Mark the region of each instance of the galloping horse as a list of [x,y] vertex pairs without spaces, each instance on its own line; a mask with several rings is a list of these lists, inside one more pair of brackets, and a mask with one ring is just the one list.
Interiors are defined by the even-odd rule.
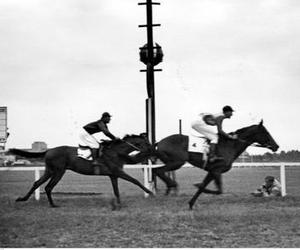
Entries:
[[[202,183],[197,184],[198,190],[189,202],[190,210],[192,208],[196,200],[201,193],[222,194],[222,185],[221,174],[222,174],[230,170],[235,159],[249,146],[254,143],[258,143],[262,147],[268,148],[276,151],[279,147],[267,130],[263,125],[263,120],[258,125],[254,125],[237,130],[234,134],[238,135],[239,139],[234,140],[221,137],[217,147],[218,154],[224,159],[213,162],[208,162],[204,169],[203,154],[200,153],[188,152],[188,136],[176,134],[167,137],[158,142],[155,154],[158,158],[162,160],[165,165],[161,167],[153,169],[153,173],[166,183],[167,187],[166,195],[170,192],[172,188],[177,188],[177,183],[168,177],[165,173],[168,171],[173,171],[182,167],[186,161],[197,167],[203,169],[208,172]],[[218,190],[216,191],[206,189],[207,185],[213,180],[214,180]]]
[[[146,188],[137,180],[124,172],[123,167],[124,163],[136,163],[140,162],[149,156],[151,146],[146,137],[142,135],[127,135],[121,140],[116,140],[105,144],[109,145],[104,146],[103,153],[99,160],[101,164],[100,167],[100,171],[97,175],[104,175],[110,177],[113,188],[117,201],[116,207],[120,208],[121,205],[118,184],[118,178],[120,178],[130,182],[138,186],[147,193],[152,195],[152,192]],[[37,158],[44,157],[46,169],[43,176],[34,183],[32,187],[26,195],[17,199],[16,201],[24,201],[28,200],[32,193],[41,185],[50,179],[45,189],[49,203],[52,207],[56,207],[52,198],[51,193],[56,184],[61,180],[66,170],[71,170],[78,173],[86,175],[96,175],[94,170],[95,166],[89,161],[81,158],[77,156],[77,147],[61,146],[42,152],[34,153],[16,149],[10,149],[9,152],[18,155],[26,157]],[[142,152],[134,156],[129,156],[129,154],[138,149]]]

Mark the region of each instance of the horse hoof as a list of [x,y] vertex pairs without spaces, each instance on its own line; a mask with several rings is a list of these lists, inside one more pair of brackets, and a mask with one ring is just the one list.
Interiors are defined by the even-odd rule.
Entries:
[[193,210],[193,205],[190,201],[189,204],[189,210]]
[[60,206],[53,204],[51,204],[50,207],[53,208],[59,208]]
[[165,195],[169,195],[172,191],[173,189],[174,191],[174,195],[176,196],[178,193],[178,187],[176,186],[171,186],[173,187],[168,187],[165,193]]
[[121,210],[121,204],[116,202],[113,198],[110,203],[112,208],[112,211],[117,211]]
[[192,185],[196,187],[196,188],[200,188],[200,187],[202,183],[196,183]]
[[16,199],[16,202],[26,201],[27,200],[22,197],[20,197]]
[[121,209],[121,205],[119,204],[115,205],[117,204],[112,204],[112,211],[120,211]]

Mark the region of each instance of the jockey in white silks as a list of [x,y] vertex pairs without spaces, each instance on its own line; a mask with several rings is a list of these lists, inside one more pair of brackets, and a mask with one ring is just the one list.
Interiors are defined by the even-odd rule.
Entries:
[[93,165],[98,165],[98,161],[97,160],[99,153],[100,145],[96,138],[93,135],[96,133],[102,132],[108,137],[113,140],[120,139],[116,137],[108,130],[107,124],[111,121],[111,116],[108,112],[104,112],[102,115],[101,119],[90,123],[84,126],[82,130],[79,135],[80,141],[81,141],[80,145],[90,147],[92,151]]
[[[191,126],[194,131],[196,131],[210,140],[210,148],[209,161],[211,162],[215,161],[219,159],[224,159],[221,157],[217,156],[216,151],[216,146],[218,143],[219,138],[218,134],[231,139],[237,139],[237,135],[230,135],[223,131],[222,126],[223,120],[231,118],[231,117],[233,113],[233,109],[229,106],[224,106],[222,111],[224,112],[218,114],[202,113],[198,115],[198,118],[191,123]],[[217,132],[216,132],[212,126],[216,126],[217,128]]]

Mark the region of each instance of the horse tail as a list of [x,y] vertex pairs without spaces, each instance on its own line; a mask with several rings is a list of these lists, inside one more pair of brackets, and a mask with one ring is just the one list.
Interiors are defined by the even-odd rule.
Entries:
[[8,153],[9,153],[20,156],[24,157],[33,158],[39,158],[44,157],[47,152],[47,150],[42,152],[30,152],[25,150],[17,149],[9,149]]

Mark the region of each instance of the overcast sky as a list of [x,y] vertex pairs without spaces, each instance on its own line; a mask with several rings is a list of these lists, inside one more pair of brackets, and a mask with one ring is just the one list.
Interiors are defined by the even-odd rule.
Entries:
[[[138,48],[146,43],[146,30],[137,27],[145,22],[145,6],[137,6],[138,0],[0,0],[0,106],[8,106],[8,123],[10,134],[7,147],[30,147],[33,141],[44,141],[51,147],[62,145],[76,145],[78,141],[78,129],[87,123],[99,119],[103,111],[108,111],[114,115],[109,128],[113,133],[120,137],[127,133],[139,133],[145,131],[145,107],[146,89],[145,74],[138,71],[145,67],[138,59]],[[190,122],[199,112],[219,112],[223,106],[229,104],[236,110],[232,119],[224,121],[224,129],[229,132],[258,122],[262,117],[266,127],[283,150],[300,149],[300,119],[299,115],[300,99],[300,0],[162,0],[160,6],[154,6],[154,22],[163,26],[154,28],[154,39],[164,48],[164,62],[159,65],[164,71],[156,73],[157,140],[178,131],[178,119],[183,118],[184,133],[188,133]]]

